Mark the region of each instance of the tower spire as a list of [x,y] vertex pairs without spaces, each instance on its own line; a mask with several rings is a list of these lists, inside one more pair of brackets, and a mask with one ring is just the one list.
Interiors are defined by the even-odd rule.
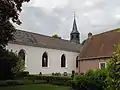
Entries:
[[70,40],[75,42],[78,43],[79,43],[79,37],[80,39],[79,34],[77,27],[76,21],[75,16],[76,18],[76,13],[74,11],[74,18],[72,32],[71,30],[70,36],[71,36]]
[[79,33],[77,29],[76,18],[76,13],[74,11],[74,17],[73,26],[71,34],[74,33]]
[[76,16],[76,12],[74,12],[74,20]]

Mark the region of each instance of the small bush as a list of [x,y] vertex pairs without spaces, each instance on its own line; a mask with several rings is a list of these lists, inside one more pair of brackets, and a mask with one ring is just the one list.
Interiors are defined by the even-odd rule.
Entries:
[[39,75],[42,75],[42,72],[40,72]]
[[58,73],[53,74],[56,76],[58,76]]
[[25,72],[20,72],[16,74],[16,78],[21,78],[26,77],[30,74],[29,73],[28,71],[23,71]]
[[56,73],[56,76],[61,76],[61,73]]
[[78,75],[77,71],[75,74],[76,75]]
[[24,77],[26,77],[30,74],[29,73],[28,71],[24,71],[23,74]]
[[84,73],[80,73],[80,75],[84,75]]
[[56,74],[52,73],[52,77],[53,76]]
[[52,73],[52,76],[61,76],[61,73]]
[[68,75],[66,71],[65,73],[64,71],[63,76],[67,76]]

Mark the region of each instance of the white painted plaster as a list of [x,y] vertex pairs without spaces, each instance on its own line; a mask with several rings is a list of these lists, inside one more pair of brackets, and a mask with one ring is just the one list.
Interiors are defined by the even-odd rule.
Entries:
[[[38,47],[28,46],[23,45],[11,44],[9,43],[7,47],[6,48],[10,50],[11,49],[12,49],[14,53],[15,51],[19,52],[21,50],[19,49],[24,49],[26,52],[26,58],[25,62],[26,70],[29,71],[30,74],[40,74],[38,73],[42,72],[42,74],[52,74],[54,72],[58,72],[62,73],[65,72],[70,73],[73,71],[71,70],[76,70],[76,57],[77,57],[79,53],[75,52],[66,51],[62,50],[51,49]],[[48,54],[48,67],[42,67],[42,56],[44,52],[47,52]],[[65,68],[61,68],[61,58],[62,54],[65,54],[66,58],[66,64],[67,64]]]

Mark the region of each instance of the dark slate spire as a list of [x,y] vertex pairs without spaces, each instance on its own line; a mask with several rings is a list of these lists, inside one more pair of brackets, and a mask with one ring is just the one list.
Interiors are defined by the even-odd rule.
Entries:
[[71,38],[70,36],[70,41],[72,41],[76,43],[80,43],[80,38],[79,34],[80,34],[78,31],[76,22],[75,15],[74,13],[74,19],[73,26],[72,30],[70,34]]
[[79,33],[77,29],[76,19],[75,18],[75,13],[74,15],[74,19],[73,26],[71,34],[74,33]]

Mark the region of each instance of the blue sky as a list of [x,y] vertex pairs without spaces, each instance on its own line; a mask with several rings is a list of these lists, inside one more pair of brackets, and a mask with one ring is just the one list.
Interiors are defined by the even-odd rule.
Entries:
[[78,29],[81,34],[81,41],[88,37],[87,36],[88,32],[92,32],[94,34],[100,33],[106,31],[116,28],[120,27],[120,0],[31,0],[29,3],[25,3],[23,6],[23,10],[20,16],[21,21],[23,22],[21,26],[15,25],[17,28],[42,34],[52,36],[53,34],[57,34],[63,38],[64,39],[69,39],[69,33],[70,33],[72,28],[74,11],[76,12],[76,18]]

